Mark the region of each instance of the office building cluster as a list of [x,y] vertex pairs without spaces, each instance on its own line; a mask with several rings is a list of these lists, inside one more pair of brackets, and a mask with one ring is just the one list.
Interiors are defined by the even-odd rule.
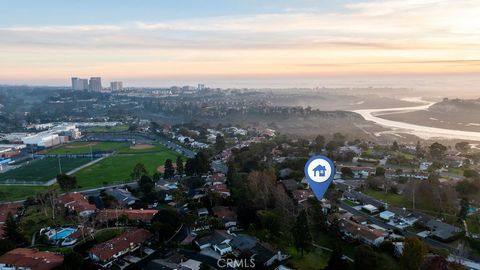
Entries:
[[[71,77],[72,90],[77,90],[81,91],[85,90],[92,91],[102,91],[103,89],[102,83],[101,81],[101,77],[91,77],[90,79],[86,79],[75,77]],[[113,91],[122,91],[123,89],[123,82],[119,81],[114,81],[110,83],[110,90]]]

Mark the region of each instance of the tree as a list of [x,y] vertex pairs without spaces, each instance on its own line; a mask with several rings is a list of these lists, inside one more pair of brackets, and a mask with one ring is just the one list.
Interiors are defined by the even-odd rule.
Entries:
[[147,169],[146,169],[145,165],[141,163],[137,163],[134,168],[130,176],[131,176],[131,179],[139,179],[144,175],[148,175]]
[[44,211],[45,216],[48,217],[48,209],[51,209],[52,219],[55,219],[56,210],[58,195],[58,190],[53,187],[49,187],[46,191],[37,193],[36,198],[42,207]]
[[415,237],[407,237],[404,242],[404,246],[403,253],[401,258],[401,262],[404,268],[408,270],[418,270],[422,266],[425,261],[425,258],[428,252],[428,248],[426,244],[422,241]]
[[469,202],[467,198],[463,197],[462,196],[460,203],[460,210],[458,214],[458,219],[461,221],[465,220],[467,216],[469,207]]
[[22,234],[20,233],[18,224],[17,223],[15,219],[11,213],[8,213],[5,223],[4,228],[3,237],[19,245],[23,245],[26,241]]
[[383,167],[376,167],[375,176],[384,177],[385,175],[385,168]]
[[321,152],[324,146],[326,141],[324,136],[320,135],[318,135],[314,140],[312,144],[313,150],[317,153]]
[[214,146],[216,151],[219,152],[223,151],[225,149],[226,145],[226,143],[223,136],[221,134],[217,134]]
[[368,246],[359,246],[355,248],[354,259],[354,270],[371,270],[373,269],[378,270],[389,270],[398,268],[391,259],[388,255],[382,252],[377,252]]
[[74,189],[77,185],[76,177],[65,174],[60,174],[56,176],[57,182],[62,190],[68,193],[70,190]]
[[399,150],[399,146],[397,141],[394,141],[391,148],[392,151],[398,151]]
[[455,144],[455,149],[461,152],[468,152],[469,149],[470,151],[470,144],[467,142],[459,142]]
[[419,158],[424,158],[425,154],[422,147],[420,143],[420,141],[417,141],[415,152],[416,157]]
[[442,256],[435,256],[429,261],[427,265],[424,269],[427,270],[436,270],[440,269],[457,270],[466,270],[466,268],[462,265],[458,263],[454,262],[449,262],[446,257]]
[[16,245],[17,244],[9,239],[1,239],[0,242],[0,256],[11,250],[15,248]]
[[463,176],[467,178],[479,179],[480,177],[479,173],[475,170],[471,169],[467,169],[465,170],[464,171]]
[[164,241],[172,237],[175,232],[181,225],[181,221],[180,214],[176,210],[172,209],[162,209],[153,217],[151,229],[155,236],[158,241]]
[[339,142],[342,146],[345,142],[346,138],[346,136],[338,132],[333,134],[333,140]]
[[305,250],[307,253],[310,249],[312,245],[312,237],[310,233],[308,224],[307,215],[305,210],[302,210],[297,217],[294,226],[292,230],[292,234],[294,241],[295,246],[297,250],[301,251],[301,256],[303,257]]
[[161,179],[162,177],[160,172],[156,171],[153,175],[153,180],[157,181]]
[[141,189],[144,194],[151,192],[155,187],[155,185],[152,179],[147,175],[142,175],[139,180],[138,183],[139,188]]
[[215,269],[213,268],[207,264],[203,262],[202,262],[199,267],[199,270],[208,270]]
[[460,196],[464,197],[476,194],[479,190],[477,186],[469,181],[467,180],[461,180],[463,181],[458,182],[456,186],[455,187],[456,191],[460,194]]
[[73,252],[66,253],[64,256],[64,260],[63,265],[65,270],[78,270],[83,269],[83,267],[84,259],[82,255],[76,252],[72,251]]
[[281,221],[281,217],[277,214],[272,211],[265,210],[256,211],[263,229],[267,231],[269,235],[268,237],[271,238],[275,237],[279,235],[282,223]]
[[267,210],[269,205],[273,202],[273,196],[274,188],[276,184],[276,175],[273,169],[261,171],[252,171],[248,176],[247,180],[248,184],[248,188],[250,192],[253,205],[255,207],[258,209],[262,209]]
[[171,159],[166,159],[164,166],[164,178],[167,179],[171,178],[173,177],[175,173],[175,168],[174,170],[173,164]]
[[340,147],[342,146],[342,144],[336,141],[332,141],[334,140],[330,141],[325,145],[325,149],[329,152],[330,152],[330,153],[334,151]]
[[345,177],[350,177],[350,178],[354,176],[354,174],[351,168],[349,167],[342,167],[341,170],[342,176]]
[[200,175],[206,173],[210,168],[210,163],[209,158],[205,152],[201,151],[196,154],[194,158],[192,158],[188,159],[185,167],[185,171],[187,175]]
[[430,154],[432,157],[433,158],[438,160],[442,159],[442,158],[445,153],[447,149],[447,147],[437,142],[436,142],[429,146]]
[[348,262],[343,259],[342,249],[341,251],[340,245],[335,245],[329,259],[327,267],[324,269],[328,270],[347,269],[349,268]]
[[181,156],[178,156],[176,160],[176,166],[177,174],[182,175],[184,174],[184,167],[183,160]]

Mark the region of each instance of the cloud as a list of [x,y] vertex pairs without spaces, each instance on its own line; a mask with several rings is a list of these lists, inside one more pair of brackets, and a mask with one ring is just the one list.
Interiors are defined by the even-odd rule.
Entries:
[[281,13],[168,20],[161,20],[152,22],[140,21],[125,22],[117,25],[69,25],[13,26],[0,28],[0,56],[3,60],[0,73],[15,75],[21,74],[21,68],[34,72],[42,64],[47,73],[49,67],[56,72],[65,67],[64,73],[88,70],[94,66],[98,70],[108,73],[122,72],[127,74],[129,68],[138,66],[138,72],[148,70],[150,74],[180,74],[184,72],[191,74],[232,74],[305,73],[312,74],[326,72],[411,72],[418,71],[445,72],[449,69],[453,72],[479,71],[475,56],[480,54],[480,22],[477,18],[480,13],[480,4],[473,0],[402,0],[379,0],[347,4],[343,10],[326,12],[307,8],[285,10]]

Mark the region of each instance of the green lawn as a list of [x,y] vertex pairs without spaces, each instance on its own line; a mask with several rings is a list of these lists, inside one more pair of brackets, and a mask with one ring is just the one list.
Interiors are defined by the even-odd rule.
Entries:
[[460,176],[463,176],[464,170],[462,168],[458,168],[450,167],[449,169],[448,167],[448,172],[454,174],[456,174]]
[[90,151],[97,152],[107,152],[111,151],[118,150],[128,147],[128,144],[125,142],[73,142],[54,148],[46,150],[47,151],[42,151],[42,154],[88,154],[92,152]]
[[38,192],[45,191],[47,187],[41,186],[14,186],[0,185],[0,201],[4,202],[5,201],[12,201],[24,199],[30,196],[34,196]]
[[[381,201],[386,202],[390,205],[399,207],[403,208],[412,209],[412,202],[408,200],[403,195],[395,194],[388,192],[387,193],[380,191],[372,190],[370,189],[362,192],[376,199]],[[429,214],[434,215],[439,214],[434,211],[433,201],[428,202],[427,200],[422,202],[417,200],[415,207],[416,210]]]
[[348,205],[353,207],[358,205],[358,204],[350,200],[346,199],[343,201]]
[[340,247],[342,251],[343,254],[348,256],[351,258],[353,258],[356,245],[354,244],[349,243],[340,238],[339,236],[334,233],[321,230],[316,232],[312,232],[312,237],[314,241],[313,242],[318,245],[326,247],[332,249],[335,247]]
[[471,233],[477,234],[480,233],[480,216],[477,214],[473,214],[475,215],[471,215],[467,216],[466,223],[467,221],[468,231]]
[[398,194],[394,194],[389,192],[385,193],[385,192],[373,190],[369,189],[369,190],[364,191],[364,193],[378,200],[380,200],[389,204],[392,205],[399,207],[411,208],[412,207],[412,203],[407,200],[404,196]]
[[105,159],[76,173],[78,186],[82,189],[95,187],[110,184],[116,184],[121,183],[130,179],[130,175],[134,167],[137,163],[141,163],[145,165],[150,175],[153,174],[159,166],[164,165],[166,159],[170,159],[175,160],[178,154],[172,151],[164,151],[164,152],[141,154],[127,154],[121,155],[119,154]]
[[[129,149],[123,154],[118,154],[105,159],[76,173],[78,189],[85,189],[92,188],[108,184],[116,184],[121,183],[130,179],[130,174],[134,167],[138,163],[143,163],[150,174],[154,173],[158,167],[164,165],[166,159],[172,159],[175,163],[175,160],[179,154],[160,145],[156,145],[154,148],[141,150]],[[58,160],[55,158],[47,158],[40,160],[34,160],[18,169],[12,170],[0,175],[0,180],[16,178],[17,179],[39,181],[46,181],[55,177],[58,173]],[[0,201],[8,201],[24,199],[30,196],[34,196],[37,192],[46,190],[45,186],[26,186],[0,185]],[[61,161],[62,168],[64,172],[71,170],[89,162],[90,158],[62,158]],[[153,152],[147,153],[143,153],[144,150],[152,150]]]
[[293,256],[286,262],[290,265],[295,269],[323,269],[328,265],[328,261],[330,257],[330,253],[317,248],[308,253],[304,253],[303,258],[300,252],[293,247],[287,248],[287,253]]
[[[0,174],[0,182],[10,179],[22,180],[29,181],[47,181],[51,179],[56,177],[59,172],[59,166],[57,158],[46,158],[40,159],[33,160],[25,164],[18,168]],[[60,163],[62,168],[62,172],[67,172],[87,163],[90,162],[90,158],[61,158]]]
[[104,133],[117,132],[121,132],[128,131],[129,127],[128,125],[118,125],[116,126],[103,126],[93,127],[89,127],[85,129],[86,132],[97,133]]
[[21,232],[27,239],[31,240],[33,233],[38,232],[41,228],[48,227],[56,227],[74,224],[74,220],[70,218],[65,217],[65,211],[56,211],[55,215],[52,214],[52,209],[47,207],[46,212],[44,210],[40,205],[36,205],[34,206],[29,206],[25,212],[24,216],[20,219],[19,226]]
[[399,151],[395,151],[395,155],[396,154],[400,156],[402,156],[406,159],[409,160],[413,160],[415,157],[416,156],[412,154]]

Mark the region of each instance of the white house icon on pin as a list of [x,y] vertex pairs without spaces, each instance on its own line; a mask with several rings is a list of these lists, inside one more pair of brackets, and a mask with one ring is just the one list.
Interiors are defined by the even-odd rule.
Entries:
[[314,174],[314,177],[317,177],[317,173],[318,173],[320,177],[324,177],[326,172],[326,170],[325,166],[320,165],[316,166],[313,170]]

